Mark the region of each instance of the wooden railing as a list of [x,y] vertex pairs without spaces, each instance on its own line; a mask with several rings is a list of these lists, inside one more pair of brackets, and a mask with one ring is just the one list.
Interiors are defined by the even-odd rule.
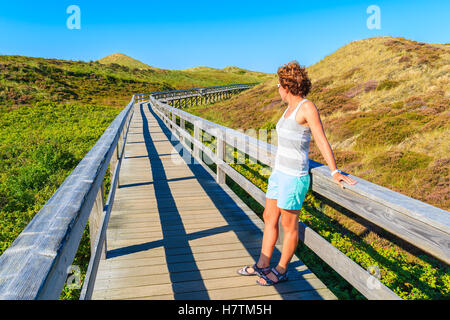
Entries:
[[[450,217],[449,212],[351,175],[358,183],[354,185],[345,184],[344,191],[332,180],[329,167],[309,159],[312,182],[312,190],[428,253],[446,263],[450,263]],[[149,103],[184,147],[190,150],[186,140],[193,145],[192,155],[201,163],[203,162],[200,152],[204,153],[217,167],[216,179],[218,183],[225,183],[225,176],[228,176],[264,207],[265,203],[265,193],[226,162],[225,157],[228,148],[234,148],[268,166],[273,167],[277,147],[233,129],[219,125],[163,103],[150,94],[141,98]],[[303,223],[299,221],[299,238],[322,259],[368,299],[401,299],[396,294],[368,272]],[[216,138],[215,153],[202,142],[201,130]],[[185,128],[188,121],[194,128],[193,137]],[[180,125],[176,125],[178,116]]]
[[237,92],[248,89],[253,87],[260,83],[246,83],[242,84],[238,84],[215,86],[197,88],[193,88],[180,90],[165,91],[153,93],[144,93],[135,95],[137,103],[144,101],[150,95],[157,99],[165,102],[167,101],[181,99],[189,97],[204,96],[217,93],[224,92],[230,92],[237,91]]
[[[82,297],[89,296],[100,258],[105,258],[106,248],[105,236],[109,217],[113,204],[130,121],[132,117],[135,103],[134,95],[127,107],[122,111],[105,131],[101,137],[72,172],[6,251],[0,257],[0,299],[14,300],[19,299],[58,299],[65,284],[66,280],[88,220],[89,219],[91,246],[91,255],[90,262],[82,290]],[[110,165],[111,184],[106,203],[104,203],[104,177]]]

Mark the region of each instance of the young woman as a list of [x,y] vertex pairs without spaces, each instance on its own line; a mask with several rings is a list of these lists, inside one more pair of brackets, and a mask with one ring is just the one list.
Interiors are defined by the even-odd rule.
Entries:
[[[276,126],[278,142],[274,168],[269,178],[264,212],[263,216],[265,224],[261,252],[258,262],[252,266],[246,266],[236,271],[242,275],[260,275],[256,283],[260,285],[271,285],[288,279],[287,268],[298,244],[298,229],[299,213],[310,184],[310,179],[308,159],[309,144],[312,133],[314,140],[330,169],[333,180],[343,188],[342,180],[352,185],[357,182],[353,179],[344,175],[337,169],[333,153],[324,132],[319,113],[315,105],[305,97],[311,89],[311,83],[304,67],[300,66],[297,61],[292,61],[277,70],[279,81],[278,86],[280,95],[283,101],[288,102],[288,106]],[[280,217],[284,233],[284,237],[281,257],[276,267],[269,268],[270,261],[278,236],[278,222]]]

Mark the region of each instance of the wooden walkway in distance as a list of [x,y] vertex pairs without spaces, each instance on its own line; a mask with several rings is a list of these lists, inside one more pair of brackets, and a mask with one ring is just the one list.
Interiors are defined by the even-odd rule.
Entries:
[[[329,289],[295,256],[289,266],[290,281],[273,286],[263,287],[256,284],[257,276],[244,277],[237,274],[236,270],[245,265],[253,264],[259,256],[264,225],[263,221],[234,194],[228,186],[217,184],[209,169],[182,154],[175,138],[172,142],[170,132],[148,104],[136,105],[129,131],[119,181],[121,186],[117,190],[107,232],[107,258],[100,263],[92,299],[332,299],[336,299]],[[271,265],[275,265],[280,257],[281,246],[276,245]]]

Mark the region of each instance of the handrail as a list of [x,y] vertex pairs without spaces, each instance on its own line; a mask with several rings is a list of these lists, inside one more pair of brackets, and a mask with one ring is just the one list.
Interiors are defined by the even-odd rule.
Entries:
[[228,89],[228,90],[233,87],[239,88],[242,87],[253,86],[258,84],[260,83],[245,83],[243,84],[220,85],[218,86],[200,87],[192,88],[176,90],[170,90],[157,92],[136,94],[135,96],[137,97],[153,95],[152,96],[168,93],[179,93],[191,91],[202,90],[208,91],[209,90],[224,88],[222,89]]
[[[97,237],[98,231],[94,226],[96,220],[100,220],[104,211],[103,194],[103,180],[109,164],[116,178],[121,164],[116,162],[123,157],[123,147],[125,143],[124,128],[128,128],[134,109],[135,95],[130,102],[108,127],[100,138],[53,195],[20,234],[11,245],[0,257],[0,299],[16,300],[21,299],[58,299],[64,286],[68,274],[68,270],[75,256],[88,219],[90,219],[90,225],[91,241]],[[97,243],[100,249],[91,246],[95,257],[95,251],[101,251],[103,246],[103,257],[106,250],[104,243]],[[110,195],[115,192],[117,178],[111,186]],[[108,203],[107,210],[111,209],[112,202]]]
[[[450,263],[450,217],[447,211],[438,208],[377,185],[366,180],[347,174],[357,181],[356,185],[345,184],[344,191],[332,180],[328,166],[309,160],[312,179],[312,190],[320,194],[414,245],[446,263]],[[224,161],[225,150],[223,149],[226,144],[240,151],[269,166],[273,165],[277,147],[235,130],[217,124],[161,102],[149,95],[149,102],[183,145],[189,150],[184,141],[186,139],[194,145],[193,156],[200,159],[199,151],[204,152],[217,166],[217,182],[224,183],[224,176],[227,175],[237,183],[262,205],[265,206],[265,193]],[[398,299],[398,296],[354,262],[334,247],[327,241],[300,221],[299,228],[300,239],[343,277],[369,299]],[[203,144],[199,133],[200,129],[217,138],[216,153],[212,152],[210,148]],[[191,122],[194,126],[194,138],[185,129],[185,121]],[[180,119],[180,127],[175,122],[177,115]],[[375,285],[367,286],[368,282]]]
[[169,97],[177,98],[182,97],[186,94],[189,96],[201,96],[207,94],[225,91],[230,91],[235,89],[239,89],[241,90],[251,88],[260,83],[246,83],[242,84],[238,84],[215,86],[205,87],[193,88],[178,90],[171,90],[159,92],[149,93],[136,94],[137,102],[141,102],[149,99],[150,95],[158,99]]
[[100,215],[100,222],[97,227],[95,239],[91,239],[91,243],[93,243],[93,248],[87,270],[79,300],[90,300],[92,296],[100,259],[106,259],[106,233],[110,216],[114,202],[116,190],[119,184],[119,176],[122,160],[123,160],[130,122],[134,112],[134,109],[127,120],[127,126],[125,134],[123,136],[123,141],[122,146],[118,146],[116,149],[117,153],[115,168],[113,170],[113,176],[110,185],[110,191],[106,203],[101,211],[97,211]]

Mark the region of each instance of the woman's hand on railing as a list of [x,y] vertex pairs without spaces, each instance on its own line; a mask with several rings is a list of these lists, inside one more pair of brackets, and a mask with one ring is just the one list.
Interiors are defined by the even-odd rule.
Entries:
[[339,172],[337,172],[332,175],[333,179],[336,183],[340,185],[341,189],[344,189],[344,186],[342,182],[340,181],[344,181],[351,185],[353,185],[357,183],[357,181],[348,176],[345,175]]

